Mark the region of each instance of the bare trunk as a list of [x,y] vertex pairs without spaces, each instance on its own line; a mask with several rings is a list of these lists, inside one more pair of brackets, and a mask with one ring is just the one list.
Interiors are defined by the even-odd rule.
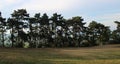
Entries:
[[[3,45],[2,45],[4,48],[4,31],[2,31],[2,41]],[[3,29],[2,28],[2,30],[3,30]]]

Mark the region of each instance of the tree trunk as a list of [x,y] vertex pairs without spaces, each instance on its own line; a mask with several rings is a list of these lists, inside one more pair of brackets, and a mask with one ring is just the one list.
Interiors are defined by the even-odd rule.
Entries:
[[[4,48],[4,31],[2,31],[2,41],[3,45],[2,45]],[[3,30],[3,29],[2,28],[2,30]]]
[[13,48],[13,42],[14,44],[13,40],[14,41],[13,37],[14,37],[13,33],[13,29],[12,27],[11,36],[12,46]]

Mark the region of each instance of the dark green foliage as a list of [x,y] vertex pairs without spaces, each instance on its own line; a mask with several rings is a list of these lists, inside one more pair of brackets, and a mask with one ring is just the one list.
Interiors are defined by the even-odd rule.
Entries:
[[92,41],[93,45],[95,45],[99,44],[100,45],[105,44],[107,43],[104,43],[109,41],[110,34],[110,30],[109,27],[104,25],[100,23],[98,23],[94,21],[92,21],[89,25],[89,31],[88,29],[90,36],[90,40]]
[[116,21],[115,22],[117,25],[117,29],[113,31],[111,35],[111,39],[116,43],[119,44],[120,42],[120,22]]
[[[10,40],[12,41],[12,47],[24,47],[27,42],[29,46],[29,47],[33,48],[46,47],[72,47],[89,46],[100,45],[105,44],[112,38],[114,40],[119,41],[120,39],[120,22],[116,21],[115,22],[118,26],[117,25],[117,30],[113,31],[112,34],[108,26],[106,26],[100,23],[98,23],[94,21],[90,23],[88,27],[83,26],[87,23],[85,23],[83,18],[79,16],[72,17],[71,19],[64,19],[64,17],[60,14],[54,13],[52,17],[49,17],[45,12],[41,17],[41,14],[39,13],[37,13],[33,16],[35,17],[29,17],[29,15],[26,10],[27,9],[19,9],[17,10],[13,10],[15,11],[11,14],[11,18],[8,18],[6,22],[5,20],[6,19],[2,17],[0,12],[0,31],[2,34],[2,38],[3,46],[4,48],[4,31],[9,29],[11,30],[10,34],[11,34]],[[4,27],[8,27],[7,29]]]
[[0,13],[0,32],[2,36],[0,38],[2,38],[1,43],[2,41],[2,47],[4,47],[4,35],[6,22],[5,23],[5,18],[2,17],[1,12]]

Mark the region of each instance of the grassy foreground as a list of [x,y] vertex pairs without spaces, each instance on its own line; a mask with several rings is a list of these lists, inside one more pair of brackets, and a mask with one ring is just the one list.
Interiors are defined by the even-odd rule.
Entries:
[[80,48],[48,48],[32,49],[24,49],[16,48],[18,49],[1,48],[0,51],[0,64],[120,64],[120,45],[106,45],[108,46],[96,47]]

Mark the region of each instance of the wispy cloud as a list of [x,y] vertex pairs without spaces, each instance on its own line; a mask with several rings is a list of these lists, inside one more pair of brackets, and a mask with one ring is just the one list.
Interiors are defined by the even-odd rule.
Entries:
[[4,8],[5,7],[6,9],[7,6],[11,6],[11,8],[16,9],[21,8],[25,8],[29,10],[41,10],[45,11],[45,10],[49,11],[54,10],[54,11],[59,10],[70,10],[68,9],[74,10],[74,8],[81,9],[79,8],[83,9],[81,8],[95,7],[104,6],[104,4],[115,4],[119,2],[119,0],[2,0],[0,3],[0,5],[1,3],[0,8]]
[[120,13],[110,13],[112,14],[107,14],[95,16],[87,16],[83,15],[84,18],[85,16],[85,21],[87,22],[86,26],[88,26],[90,22],[95,21],[99,23],[101,23],[107,26],[111,26],[109,27],[113,30],[117,28],[116,27],[117,25],[113,22],[116,21],[120,21]]
[[35,11],[50,12],[63,12],[70,13],[70,11],[78,12],[78,13],[82,11],[83,12],[85,11],[87,14],[90,10],[91,13],[91,11],[95,11],[97,10],[98,12],[98,9],[106,9],[104,5],[111,5],[115,4],[119,2],[119,0],[2,0],[0,3],[1,4],[0,7],[1,11],[3,9],[8,9],[12,10],[24,8],[31,12],[32,10],[32,12]]
[[[1,6],[0,4],[0,9],[3,9],[8,7],[9,6],[17,4],[23,1],[21,0],[16,0],[18,1],[14,0],[3,0],[0,2]],[[11,6],[14,7],[16,6]]]
[[112,22],[116,20],[120,21],[119,20],[120,7],[119,1],[120,3],[120,0],[1,0],[0,5],[0,12],[1,10],[5,18],[6,17],[10,17],[10,14],[14,11],[12,10],[20,9],[22,8],[27,9],[28,13],[32,14],[32,15],[37,12],[43,13],[47,12],[45,13],[51,14],[55,12],[63,14],[64,17],[65,15],[65,18],[69,18],[75,16],[83,16],[83,17],[87,23],[87,25],[93,20],[103,23],[103,24],[111,26],[113,30],[113,26],[117,26]]
[[57,11],[55,12],[59,11],[63,11],[68,10],[74,7],[75,7],[76,3],[77,5],[79,1],[77,0],[29,0],[31,1],[26,1],[28,2],[24,3],[21,5],[15,8],[25,8],[29,10],[30,10],[34,11],[32,10],[36,11],[34,10],[41,11],[49,11],[47,12],[52,11]]
[[116,25],[117,26],[114,22],[115,21],[120,21],[120,13],[114,13],[110,14],[106,14],[102,16],[99,16],[97,19],[101,20],[101,23],[106,24],[104,25],[110,26],[112,30],[116,29]]

